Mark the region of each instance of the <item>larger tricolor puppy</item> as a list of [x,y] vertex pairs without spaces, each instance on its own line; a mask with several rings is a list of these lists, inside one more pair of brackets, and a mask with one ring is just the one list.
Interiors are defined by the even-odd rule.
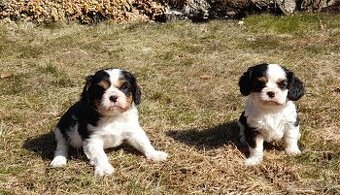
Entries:
[[283,67],[277,64],[260,64],[249,68],[240,78],[239,83],[240,91],[243,96],[247,96],[245,109],[238,121],[241,129],[241,142],[246,143],[249,147],[249,156],[244,163],[248,166],[255,165],[261,162],[263,157],[263,141],[272,142],[283,138],[285,145],[285,152],[290,155],[296,155],[301,153],[298,147],[298,141],[300,137],[299,128],[299,120],[297,115],[296,108],[293,102],[301,98],[304,94],[304,86],[302,82],[294,73]]
[[138,116],[136,105],[140,104],[141,98],[141,93],[140,88],[134,76],[129,72],[119,69],[105,69],[97,72],[93,75],[87,77],[80,100],[67,110],[67,111],[61,118],[55,129],[55,137],[57,142],[57,146],[51,166],[56,167],[66,165],[69,146],[77,148],[83,147],[85,154],[90,161],[90,164],[94,166],[95,174],[100,176],[113,174],[114,170],[108,159],[107,155],[105,154],[104,149],[118,146],[124,142],[128,143],[144,154],[149,159],[159,161],[166,160],[167,156],[165,152],[159,151],[154,149],[144,131],[139,125]]

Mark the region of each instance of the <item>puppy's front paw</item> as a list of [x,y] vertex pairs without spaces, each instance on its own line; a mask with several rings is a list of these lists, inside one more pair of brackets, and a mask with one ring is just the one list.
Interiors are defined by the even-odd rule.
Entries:
[[146,156],[147,158],[155,161],[163,161],[167,159],[168,155],[168,154],[162,151],[158,151],[156,150],[150,153],[147,153]]
[[260,164],[260,162],[263,160],[259,158],[250,157],[252,158],[248,158],[244,160],[244,165],[247,166],[254,166]]
[[109,164],[95,166],[95,175],[97,176],[101,176],[110,175],[114,173],[114,168],[108,163]]
[[297,148],[286,148],[285,151],[286,154],[294,156],[297,155],[301,154],[301,151]]
[[61,167],[65,165],[66,165],[67,161],[66,157],[62,156],[58,156],[54,157],[54,158],[50,164],[50,166],[55,167]]

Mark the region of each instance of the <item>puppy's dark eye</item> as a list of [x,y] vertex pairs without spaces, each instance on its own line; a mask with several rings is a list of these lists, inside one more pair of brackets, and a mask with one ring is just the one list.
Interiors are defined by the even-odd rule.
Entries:
[[252,80],[251,84],[251,87],[250,87],[252,91],[256,92],[260,92],[266,85],[266,84],[268,81],[268,79],[267,78],[263,76],[258,76],[260,77],[256,77]]
[[124,92],[128,92],[130,90],[128,85],[127,84],[123,84],[120,88],[120,90]]
[[128,84],[123,84],[120,88],[121,91],[128,96],[132,95],[131,94],[131,90]]
[[278,87],[282,89],[285,89],[286,88],[288,83],[287,84],[287,80],[283,80],[278,82],[277,83]]

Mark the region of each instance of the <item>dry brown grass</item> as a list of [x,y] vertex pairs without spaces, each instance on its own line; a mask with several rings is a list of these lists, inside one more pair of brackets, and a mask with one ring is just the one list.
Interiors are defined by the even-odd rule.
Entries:
[[[202,24],[183,22],[163,24],[99,25],[95,26],[61,25],[38,27],[28,24],[0,24],[0,58],[1,62],[0,99],[0,194],[210,194],[340,194],[340,153],[339,122],[340,44],[340,16],[298,15],[285,18],[276,18],[269,16],[256,16],[245,19],[245,25],[240,25],[235,21],[213,21]],[[112,177],[96,178],[82,151],[72,151],[67,167],[56,169],[49,167],[55,145],[51,131],[61,115],[79,96],[85,76],[105,67],[120,67],[135,73],[143,89],[142,103],[139,108],[141,123],[155,146],[170,153],[170,158],[165,163],[151,162],[128,145],[107,151],[110,161],[117,170]],[[280,63],[295,71],[307,85],[307,95],[297,102],[301,119],[302,138],[300,142],[303,153],[298,157],[289,157],[284,154],[280,144],[270,145],[266,148],[264,160],[260,166],[247,168],[242,165],[245,150],[238,142],[238,129],[235,122],[243,108],[243,101],[237,86],[239,76],[250,66],[261,62],[271,62]]]

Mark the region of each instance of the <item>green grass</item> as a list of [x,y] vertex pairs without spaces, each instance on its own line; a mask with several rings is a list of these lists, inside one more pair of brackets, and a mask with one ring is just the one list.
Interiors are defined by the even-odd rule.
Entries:
[[[340,30],[339,15],[298,14],[286,17],[278,17],[267,15],[251,16],[244,19],[244,25],[239,25],[237,21],[211,21],[207,23],[197,24],[182,21],[163,24],[132,24],[112,25],[103,23],[95,26],[83,26],[76,24],[60,24],[40,26],[22,23],[0,24],[0,184],[0,194],[212,194],[243,193],[260,194],[339,194],[340,190],[340,137],[338,131],[340,124],[338,119],[340,104],[338,91],[340,78]],[[155,147],[169,153],[169,160],[160,163],[150,161],[127,145],[106,152],[116,171],[113,176],[101,178],[93,177],[93,170],[82,151],[71,151],[70,159],[66,167],[56,169],[48,166],[53,156],[55,142],[51,132],[62,113],[79,98],[86,76],[106,67],[119,67],[134,73],[143,89],[142,103],[139,107],[140,121]],[[242,165],[244,148],[239,146],[236,121],[243,109],[243,101],[237,85],[239,76],[250,66],[260,62],[279,63],[294,71],[306,84],[307,94],[296,103],[301,117],[301,141],[302,155],[295,157],[285,156],[280,143],[266,150],[262,164],[248,169]]]
[[[254,32],[268,32],[284,34],[286,33],[300,36],[304,36],[309,35],[311,31],[315,31],[339,28],[340,24],[340,15],[331,15],[323,14],[325,15],[315,14],[309,14],[303,13],[305,14],[299,14],[287,16],[260,15],[246,18],[245,21],[246,26]],[[330,21],[329,18],[333,18]]]

